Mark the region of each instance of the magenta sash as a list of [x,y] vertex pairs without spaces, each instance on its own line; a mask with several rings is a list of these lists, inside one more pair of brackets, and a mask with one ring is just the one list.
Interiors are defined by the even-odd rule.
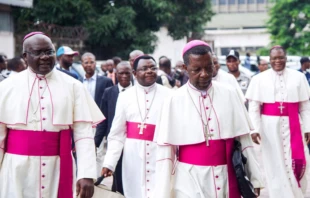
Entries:
[[292,166],[296,180],[297,180],[299,186],[300,188],[300,181],[305,173],[306,163],[305,155],[304,150],[303,138],[299,120],[299,103],[283,103],[282,106],[284,106],[282,114],[280,111],[279,106],[280,108],[280,103],[278,102],[274,102],[276,103],[263,103],[261,112],[263,115],[274,116],[288,116],[289,118],[290,132],[290,142],[292,153]]
[[229,188],[228,192],[229,194],[229,198],[240,198],[241,196],[238,187],[237,179],[233,168],[232,159],[234,140],[233,138],[225,140],[209,140],[209,146],[206,146],[206,142],[204,142],[192,145],[187,145],[179,146],[179,161],[184,163],[201,166],[208,166],[227,165],[228,173],[228,180]]
[[145,124],[146,128],[143,130],[143,134],[139,134],[140,130],[139,125],[142,123],[130,122],[126,122],[127,128],[127,138],[143,140],[149,141],[153,141],[155,129],[155,125],[149,124]]
[[57,132],[39,131],[17,130],[12,130],[10,129],[8,133],[6,148],[6,153],[21,155],[34,156],[60,156],[60,175],[58,191],[58,198],[73,198],[73,191],[72,187],[73,183],[73,163],[71,153],[71,138],[72,132],[70,129]]

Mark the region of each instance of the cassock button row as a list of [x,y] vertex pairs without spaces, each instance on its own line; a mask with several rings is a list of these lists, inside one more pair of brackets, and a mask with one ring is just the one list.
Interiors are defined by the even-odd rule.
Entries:
[[46,120],[46,118],[41,119],[44,120]]
[[217,190],[220,190],[220,187],[218,187]]
[[149,100],[146,100],[147,103]]
[[44,97],[41,97],[41,99],[44,99]]
[[216,175],[215,177],[217,178],[220,177]]
[[40,86],[40,89],[44,88]]
[[149,162],[146,163],[149,164]]
[[44,176],[46,175],[42,175],[42,178],[46,177]]
[[151,171],[147,170],[148,173]]
[[210,131],[214,131],[212,128]]
[[149,153],[146,154],[149,155]]
[[44,108],[46,107],[42,107],[42,110],[46,109]]
[[211,119],[212,118],[208,118],[209,122]]
[[47,164],[44,163],[41,165],[45,166]]
[[209,109],[207,106],[206,109]]
[[46,187],[42,186],[42,190],[43,189]]
[[149,146],[149,144],[146,145]]

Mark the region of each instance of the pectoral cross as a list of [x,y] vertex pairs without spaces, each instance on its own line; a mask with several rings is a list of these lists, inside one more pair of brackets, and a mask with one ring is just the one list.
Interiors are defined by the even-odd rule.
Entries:
[[210,133],[209,134],[208,127],[207,125],[206,125],[204,125],[204,129],[206,141],[206,146],[209,146],[209,138],[210,138],[214,135]]
[[140,124],[138,124],[138,128],[140,128],[139,133],[139,134],[143,134],[144,129],[148,128],[147,127],[147,125],[143,122]]
[[281,103],[279,107],[278,107],[280,110],[281,115],[283,113],[283,109],[286,107],[284,105],[283,107]]

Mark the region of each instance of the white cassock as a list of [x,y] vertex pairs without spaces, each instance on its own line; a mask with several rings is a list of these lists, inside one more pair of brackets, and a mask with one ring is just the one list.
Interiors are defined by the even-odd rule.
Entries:
[[[23,154],[13,154],[19,146],[35,146],[39,145],[38,149],[49,150],[49,144],[43,144],[49,140],[42,142],[38,142],[28,137],[19,141],[9,138],[16,130],[26,136],[30,134],[35,135],[41,135],[52,134],[53,137],[61,133],[60,131],[72,128],[76,148],[78,172],[76,177],[75,164],[70,151],[71,139],[69,135],[69,143],[64,146],[69,146],[69,159],[72,159],[73,173],[72,184],[67,184],[72,187],[72,193],[68,197],[75,197],[75,188],[76,180],[83,178],[91,178],[96,179],[96,162],[95,149],[93,137],[92,127],[104,119],[104,117],[87,91],[80,82],[65,74],[55,69],[44,76],[34,74],[30,68],[11,77],[0,83],[0,124],[0,198],[39,198],[43,197],[54,198],[60,197],[58,195],[61,157],[57,155],[50,155],[31,156]],[[14,144],[6,144],[6,139]]]
[[244,103],[246,100],[242,91],[236,79],[233,75],[226,72],[221,69],[219,69],[217,75],[211,79],[214,81],[218,81],[217,82],[223,83],[232,87],[235,88],[238,94]]
[[[155,83],[149,87],[144,87],[138,84],[126,91],[119,94],[115,115],[110,132],[108,136],[108,149],[102,166],[114,171],[123,149],[122,179],[125,198],[148,198],[154,191],[155,179],[156,145],[153,141],[155,126],[159,111],[163,104],[163,100],[169,95],[171,90]],[[144,129],[143,134],[139,134],[140,130],[139,126],[144,118],[146,125]]]
[[[231,163],[231,157],[226,153],[232,151],[232,147],[228,148],[226,143],[233,141],[236,137],[242,144],[243,153],[247,158],[246,170],[249,178],[255,188],[262,188],[262,179],[249,134],[251,125],[244,106],[237,93],[234,89],[217,82],[212,82],[211,86],[204,95],[189,83],[175,91],[173,95],[165,100],[157,125],[154,139],[158,144],[157,152],[155,197],[168,198],[172,197],[183,198],[222,198],[231,197],[229,189],[235,192],[239,193],[236,187],[236,180],[230,180],[230,185],[228,180],[233,178],[228,172],[228,168],[227,163]],[[206,145],[206,136],[204,128],[204,123],[208,123],[208,133],[213,135],[208,138],[209,146]],[[178,157],[175,156],[178,149]]]
[[[308,159],[308,149],[305,143],[303,133],[310,132],[310,106],[309,101],[310,95],[309,86],[304,75],[300,72],[287,68],[280,72],[275,72],[272,68],[253,77],[245,97],[249,100],[249,114],[255,129],[253,133],[260,133],[261,139],[261,146],[264,166],[269,194],[271,198],[276,198],[280,197],[287,198],[299,198],[303,197],[307,186],[307,175],[309,174],[307,169],[300,182],[301,187],[299,187],[292,168],[292,157],[293,155],[291,147],[297,144],[301,146],[300,152],[304,152],[307,163],[305,168],[309,166]],[[299,111],[299,118],[297,117],[297,124],[301,126],[301,130],[298,135],[300,136],[300,142],[291,142],[292,138],[291,134],[289,116],[285,115],[281,116],[280,107],[284,105],[283,112],[289,108],[284,103],[294,103],[298,105],[296,112],[297,116]],[[279,115],[266,115],[263,110],[264,104],[272,104],[276,102],[279,103],[276,107]]]

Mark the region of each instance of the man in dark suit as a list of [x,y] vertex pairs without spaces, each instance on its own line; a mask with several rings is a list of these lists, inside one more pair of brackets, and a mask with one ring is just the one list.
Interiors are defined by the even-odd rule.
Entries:
[[99,107],[100,107],[101,99],[104,92],[106,88],[113,86],[113,84],[112,80],[106,77],[97,75],[95,72],[96,65],[96,61],[95,56],[91,53],[87,52],[82,55],[81,59],[82,61],[82,65],[86,73],[84,77],[83,78],[83,83],[86,88],[87,89],[98,106]]
[[[95,137],[95,141],[96,147],[100,147],[101,144],[104,137],[108,136],[115,113],[116,104],[118,97],[119,93],[124,91],[132,86],[131,79],[132,74],[132,70],[130,64],[126,61],[122,61],[117,65],[116,70],[116,77],[118,84],[105,90],[101,102],[100,108],[106,118],[106,120],[98,125]],[[117,190],[123,194],[122,179],[122,166],[121,168],[122,161],[122,157],[121,157],[116,167],[115,172],[117,183]],[[115,189],[115,186],[111,187]]]

